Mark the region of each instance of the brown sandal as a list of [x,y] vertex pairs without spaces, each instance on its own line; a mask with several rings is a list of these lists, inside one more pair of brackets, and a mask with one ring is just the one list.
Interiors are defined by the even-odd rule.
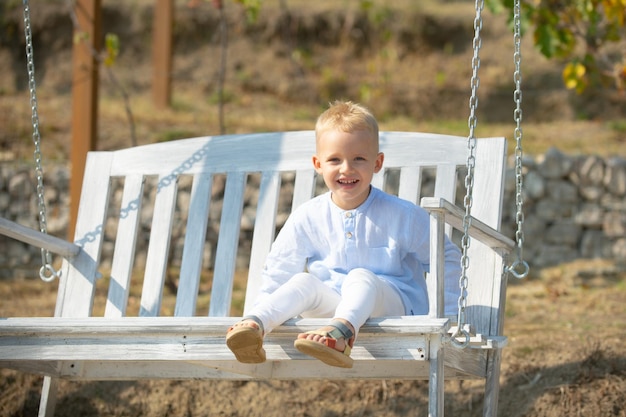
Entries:
[[233,353],[239,362],[250,364],[266,362],[266,353],[263,347],[263,326],[261,321],[255,316],[245,316],[240,322],[247,320],[251,320],[255,322],[258,327],[246,326],[230,327],[226,337],[226,343],[228,347]]
[[[315,341],[306,339],[296,339],[294,345],[300,352],[316,358],[329,365],[339,367],[348,368],[352,368],[353,364],[353,359],[349,357],[354,340],[354,334],[346,325],[336,320],[329,323],[334,329],[330,331],[324,331],[318,330],[306,332],[306,334],[315,334],[325,337],[324,342]],[[343,353],[335,349],[336,340],[343,337],[346,341],[346,346]]]

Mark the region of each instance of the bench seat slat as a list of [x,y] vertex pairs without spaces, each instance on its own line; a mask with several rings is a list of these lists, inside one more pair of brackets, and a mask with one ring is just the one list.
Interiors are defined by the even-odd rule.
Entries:
[[[4,337],[21,335],[27,337],[36,337],[40,334],[46,335],[63,334],[68,336],[86,334],[92,334],[96,337],[117,333],[154,334],[192,332],[224,337],[226,330],[240,318],[234,317],[139,317],[105,318],[101,317],[67,318],[58,317],[8,318],[0,319],[0,337]],[[370,318],[361,329],[360,333],[384,333],[392,334],[407,333],[446,333],[450,327],[449,318],[432,318],[425,316],[397,316],[397,317]],[[271,334],[280,333],[296,335],[301,332],[313,330],[327,324],[328,319],[308,318],[304,319],[292,319],[277,327]]]
[[[199,361],[85,361],[81,362],[55,361],[38,361],[29,363],[11,364],[10,369],[71,380],[85,380],[134,381],[140,379],[187,379],[252,380],[268,379],[287,380],[343,380],[347,379],[372,380],[386,379],[419,380],[427,380],[429,375],[429,365],[427,361],[388,360],[380,361],[367,360],[355,361],[353,369],[336,368],[320,365],[319,361],[311,359],[291,359],[287,361],[274,361],[256,365],[246,365],[234,360],[215,362],[205,360]],[[484,378],[484,372],[480,372],[480,367],[484,368],[484,360],[477,358],[466,371],[461,370],[452,362],[445,360],[445,379],[475,379]]]
[[[166,377],[157,371],[164,362],[195,362],[220,369],[228,368],[255,378],[264,377],[257,369],[272,368],[271,378],[282,378],[308,374],[294,364],[280,364],[286,361],[320,367],[318,362],[298,352],[293,346],[293,341],[298,333],[318,328],[326,323],[326,319],[293,319],[280,326],[267,336],[265,345],[269,363],[257,366],[243,365],[233,361],[233,356],[223,342],[228,327],[238,318],[169,317],[165,318],[95,318],[73,319],[49,318],[10,319],[4,321],[0,331],[0,363],[8,363],[15,368],[36,368],[33,358],[44,363],[75,363],[61,376],[72,377],[72,373],[81,372],[82,361],[93,362],[94,366],[104,368],[103,372],[112,372],[105,363],[127,363],[131,368],[136,363],[154,362],[152,377]],[[361,330],[352,357],[356,362],[365,361],[371,366],[372,361],[382,361],[379,371],[365,373],[365,368],[357,365],[342,378],[356,377],[351,372],[370,377],[396,375],[397,365],[403,361],[424,362],[429,358],[429,340],[435,334],[442,335],[449,331],[449,320],[419,316],[370,319]],[[337,372],[336,368],[323,366],[307,376],[308,378],[327,377]],[[475,364],[467,363],[466,368],[475,374],[480,372],[481,354],[476,354]],[[412,369],[427,369],[420,365],[407,364]],[[117,379],[123,379],[123,372],[115,374]]]

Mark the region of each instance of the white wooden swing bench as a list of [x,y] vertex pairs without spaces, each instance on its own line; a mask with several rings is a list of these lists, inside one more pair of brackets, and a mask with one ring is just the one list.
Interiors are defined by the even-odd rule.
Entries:
[[[423,205],[431,214],[431,270],[428,279],[430,308],[428,316],[396,317],[369,320],[362,330],[352,355],[355,361],[353,369],[332,368],[299,353],[292,345],[297,333],[319,328],[326,319],[292,319],[266,337],[267,362],[257,365],[240,364],[224,344],[227,328],[239,319],[231,316],[231,302],[245,186],[249,173],[262,174],[250,261],[245,303],[249,307],[259,288],[259,273],[274,237],[281,174],[296,173],[292,204],[294,208],[314,195],[315,174],[310,160],[314,150],[314,131],[204,137],[149,145],[112,152],[92,152],[88,155],[74,244],[29,231],[3,219],[0,223],[0,232],[64,255],[55,318],[0,318],[0,366],[45,375],[40,415],[53,413],[57,378],[84,380],[122,380],[148,378],[185,379],[209,378],[228,379],[429,379],[429,416],[443,416],[443,384],[444,378],[485,379],[484,415],[496,415],[498,396],[501,349],[506,343],[503,331],[506,280],[505,261],[516,244],[499,233],[506,153],[505,138],[480,139],[476,141],[468,289],[465,312],[473,333],[468,347],[462,350],[452,345],[449,334],[456,318],[444,317],[442,284],[443,266],[442,236],[451,226],[461,227],[464,210],[452,205],[459,171],[464,169],[467,159],[467,138],[431,134],[381,132],[381,149],[385,154],[385,170],[374,178],[374,186],[383,187],[391,169],[400,172],[398,196]],[[174,317],[160,317],[179,176],[193,176]],[[195,316],[213,178],[223,174],[227,175],[208,315]],[[126,316],[144,182],[147,176],[159,176],[138,317]],[[108,216],[120,216],[110,274],[105,312],[103,317],[92,317],[96,282],[98,278],[104,226]],[[123,177],[123,198],[118,212],[109,214],[111,179]],[[427,169],[436,171],[435,195],[421,196],[422,173]]]

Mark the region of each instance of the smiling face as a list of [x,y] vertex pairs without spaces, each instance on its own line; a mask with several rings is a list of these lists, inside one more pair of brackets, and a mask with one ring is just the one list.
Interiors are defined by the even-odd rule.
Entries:
[[378,140],[368,130],[357,130],[349,133],[338,129],[330,129],[323,132],[318,136],[316,146],[316,153],[313,157],[313,163],[316,170],[322,176],[325,183],[331,192],[333,202],[342,209],[349,210],[356,208],[366,200],[369,194],[371,181],[374,174],[380,171],[383,165],[384,155],[378,151]]

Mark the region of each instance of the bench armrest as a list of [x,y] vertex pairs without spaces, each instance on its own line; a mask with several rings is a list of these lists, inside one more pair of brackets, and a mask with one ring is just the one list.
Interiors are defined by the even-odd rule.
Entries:
[[[472,216],[469,233],[472,238],[475,238],[493,249],[501,248],[511,252],[515,247],[515,242],[501,233]],[[442,198],[430,197],[426,197],[421,200],[421,206],[429,212],[436,211],[442,211],[445,215],[445,222],[458,229],[463,231],[463,220],[465,213],[462,209]]]
[[72,257],[77,255],[80,251],[80,247],[74,244],[61,239],[21,225],[6,219],[0,217],[0,234],[2,234],[28,244],[45,249],[64,257]]

